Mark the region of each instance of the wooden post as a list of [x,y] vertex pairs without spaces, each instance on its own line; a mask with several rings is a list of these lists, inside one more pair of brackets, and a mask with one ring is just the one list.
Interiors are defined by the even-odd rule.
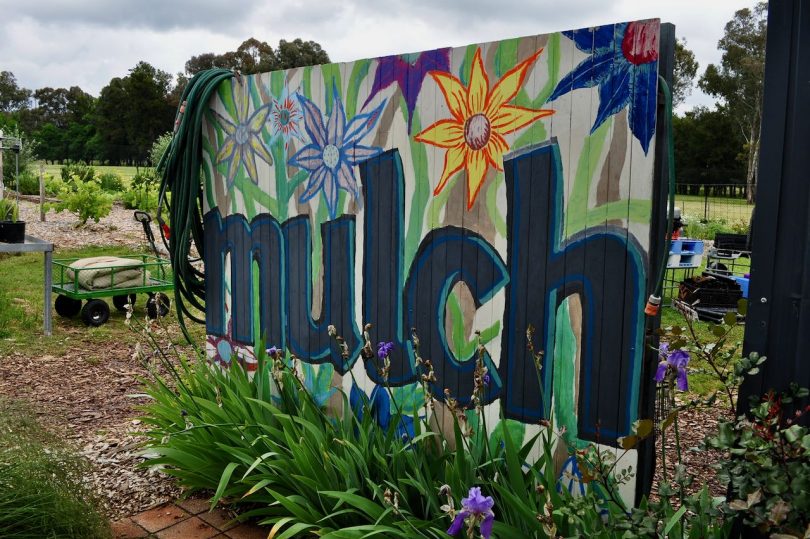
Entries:
[[44,165],[40,164],[39,171],[39,180],[40,202],[40,221],[45,223],[45,210],[44,206],[45,200],[44,172]]

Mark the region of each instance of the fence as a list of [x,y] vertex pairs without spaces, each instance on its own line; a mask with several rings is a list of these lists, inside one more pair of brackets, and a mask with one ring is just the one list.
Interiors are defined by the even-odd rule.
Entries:
[[721,220],[730,225],[743,225],[747,226],[750,222],[754,204],[747,203],[747,187],[743,184],[676,184],[675,206],[681,208],[686,222],[699,220],[704,221]]

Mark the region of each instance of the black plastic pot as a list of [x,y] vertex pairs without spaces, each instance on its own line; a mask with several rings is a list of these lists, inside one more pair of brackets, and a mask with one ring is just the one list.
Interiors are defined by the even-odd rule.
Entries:
[[24,243],[25,239],[25,221],[0,221],[0,242],[11,243]]

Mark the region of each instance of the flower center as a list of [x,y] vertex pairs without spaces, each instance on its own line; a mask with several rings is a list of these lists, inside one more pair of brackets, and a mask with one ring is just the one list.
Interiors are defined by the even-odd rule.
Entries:
[[658,59],[658,41],[659,25],[657,21],[644,21],[642,22],[632,22],[628,24],[621,44],[624,57],[631,63],[635,65],[639,65],[651,62]]
[[338,164],[340,160],[340,153],[338,149],[335,145],[330,144],[325,146],[323,150],[322,157],[324,164],[331,169],[335,169]]
[[235,139],[238,144],[242,145],[247,143],[250,135],[249,129],[247,125],[239,125],[236,129],[234,136]]
[[290,120],[290,111],[286,109],[281,109],[279,112],[279,121],[280,125],[284,126],[288,124]]
[[464,129],[464,138],[469,147],[474,150],[480,150],[486,146],[490,138],[491,132],[491,127],[489,119],[482,113],[478,113],[467,119]]

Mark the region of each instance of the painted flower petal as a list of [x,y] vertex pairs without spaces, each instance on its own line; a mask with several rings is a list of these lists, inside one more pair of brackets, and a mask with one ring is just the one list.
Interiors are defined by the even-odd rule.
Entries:
[[323,123],[323,118],[320,109],[311,101],[302,95],[298,94],[304,116],[304,127],[313,142],[322,148],[326,145],[326,130]]
[[288,164],[310,171],[314,171],[323,165],[323,152],[322,148],[311,143],[300,150],[289,159]]
[[486,109],[487,116],[491,118],[496,114],[501,106],[511,101],[517,94],[524,81],[529,69],[534,63],[543,50],[542,47],[526,60],[515,66],[504,74],[502,78],[498,81],[487,98]]
[[669,347],[669,343],[665,342],[661,342],[659,346],[659,356],[665,359],[668,354]]
[[345,129],[345,133],[343,139],[343,146],[353,144],[361,140],[375,127],[379,120],[387,100],[383,100],[383,102],[370,112],[363,113],[356,116],[349,122]]
[[338,187],[343,189],[351,194],[355,198],[359,198],[359,190],[352,170],[346,160],[342,160],[336,174]]
[[451,525],[447,530],[447,534],[452,536],[460,532],[464,524],[465,519],[470,515],[467,511],[460,511],[456,516]]
[[438,184],[434,190],[434,195],[438,195],[443,189],[451,177],[452,178],[464,165],[468,151],[465,145],[461,145],[459,146],[448,149],[445,156],[443,172]]
[[589,88],[601,83],[610,75],[614,60],[614,54],[612,50],[605,50],[607,51],[597,53],[590,57],[585,59],[563,78],[558,83],[547,101],[552,101],[567,93],[580,88]]
[[299,199],[301,203],[306,203],[316,195],[322,188],[326,177],[329,173],[327,167],[322,166],[311,174],[305,191]]
[[496,115],[491,117],[491,128],[501,134],[507,134],[512,133],[541,118],[554,114],[554,111],[549,109],[537,109],[537,110],[511,105],[503,105],[497,110]]
[[333,87],[333,103],[332,112],[327,124],[327,143],[332,144],[338,147],[342,146],[346,127],[346,117],[342,102],[335,87]]
[[233,135],[236,131],[236,124],[231,121],[212,109],[211,111],[220,127],[229,135]]
[[661,383],[664,379],[669,364],[665,361],[660,361],[654,377],[655,382]]
[[485,178],[488,166],[486,156],[484,151],[472,151],[468,153],[467,163],[468,185],[467,193],[468,195],[468,209],[471,209],[479,192]]
[[444,95],[447,104],[451,112],[456,119],[463,124],[470,115],[467,103],[467,91],[458,78],[448,73],[432,71],[430,74],[437,84]]
[[273,163],[273,159],[268,149],[265,145],[263,141],[258,134],[255,133],[250,136],[249,141],[251,147],[254,152],[247,152],[257,155],[271,166]]
[[220,163],[232,156],[236,145],[235,141],[233,137],[227,137],[224,142],[222,146],[217,153],[216,158],[216,163]]
[[601,83],[599,87],[599,93],[600,101],[595,121],[590,133],[592,133],[610,116],[616,113],[626,106],[630,102],[630,97],[632,73],[631,65],[627,62],[614,64],[613,70],[608,78]]
[[339,196],[339,192],[337,176],[335,171],[329,170],[323,182],[323,191],[325,198],[330,219],[334,219],[336,215]]
[[[594,28],[584,28],[571,31],[566,31],[562,34],[573,40],[577,48],[582,51],[589,53],[594,50],[611,47],[614,41],[614,25],[605,25]],[[620,24],[623,33],[625,22]]]
[[452,119],[444,119],[438,121],[424,130],[414,137],[416,141],[428,143],[443,148],[452,148],[464,144],[464,125]]
[[241,163],[243,151],[240,145],[236,145],[233,154],[229,163],[227,175],[227,188],[229,189],[233,186],[235,178],[238,172],[239,167]]
[[480,532],[484,539],[490,539],[494,522],[495,513],[489,513],[485,518],[481,524],[480,528]]
[[648,153],[651,141],[655,132],[657,96],[657,62],[651,62],[633,67],[633,93],[629,119],[631,132],[640,142],[645,155]]
[[489,80],[484,67],[481,55],[481,51],[479,47],[474,56],[471,69],[468,96],[468,107],[469,115],[472,115],[484,112],[489,90]]
[[246,171],[249,177],[254,183],[258,184],[258,176],[255,158],[255,154],[247,149],[242,152]]
[[234,98],[237,109],[237,116],[239,123],[244,122],[248,117],[249,106],[251,102],[249,95],[249,91],[246,87],[246,85],[240,83],[237,78],[233,78],[234,84]]
[[248,124],[249,129],[251,133],[256,133],[260,132],[266,121],[271,109],[269,104],[265,104],[254,111]]
[[373,146],[374,147],[355,144],[349,147],[344,146],[344,148],[346,159],[351,165],[355,165],[379,154],[382,152],[382,148]]
[[489,141],[485,149],[486,156],[488,163],[498,170],[503,170],[503,155],[508,151],[509,147],[505,139],[499,134],[493,131]]

